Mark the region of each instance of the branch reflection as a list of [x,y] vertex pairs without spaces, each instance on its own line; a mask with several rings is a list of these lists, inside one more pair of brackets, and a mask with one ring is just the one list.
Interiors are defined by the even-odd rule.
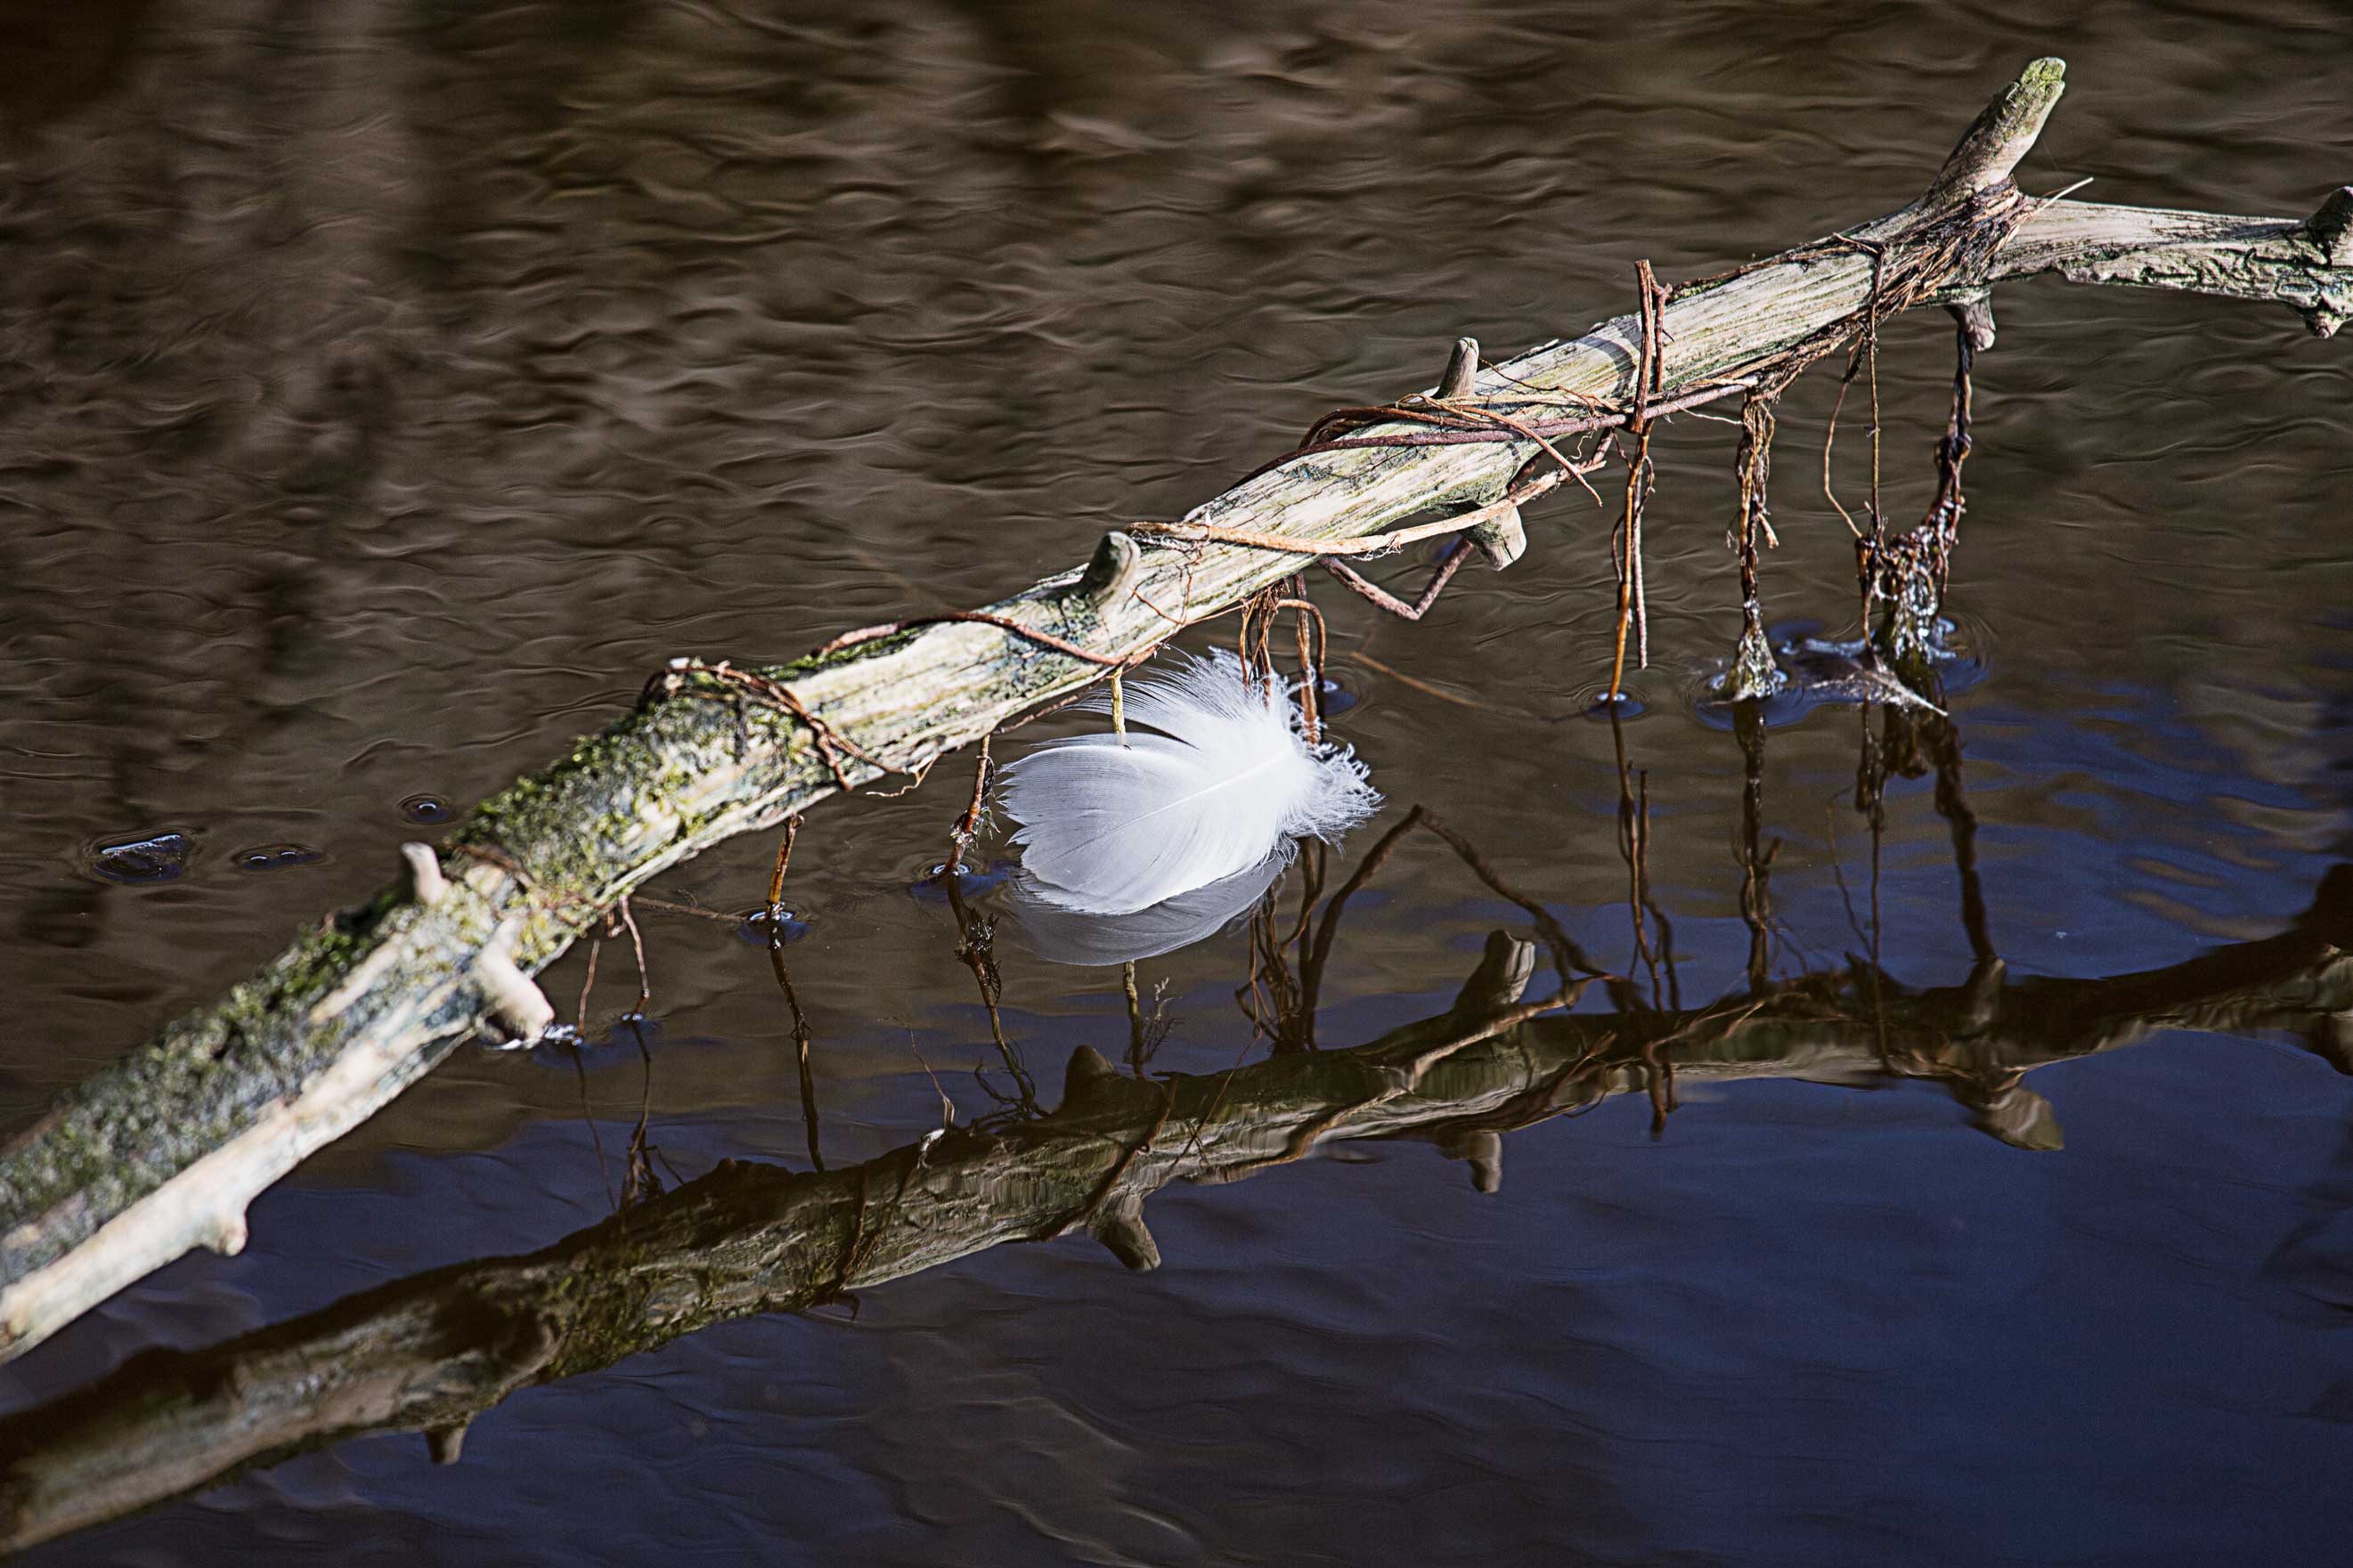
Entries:
[[[1876,819],[1889,776],[1933,769],[1962,885],[1959,916],[1977,960],[1960,984],[1918,989],[1899,984],[1870,959],[1775,979],[1761,793],[1762,733],[1738,731],[1747,773],[1738,847],[1750,954],[1740,989],[1702,1007],[1680,1005],[1648,892],[1641,774],[1620,772],[1640,987],[1595,965],[1546,905],[1503,876],[1468,837],[1419,807],[1376,843],[1325,901],[1312,862],[1294,913],[1270,891],[1250,948],[1270,1053],[1224,1073],[1144,1075],[1161,1023],[1125,969],[1128,1073],[1088,1046],[1069,1058],[1058,1107],[1046,1112],[999,1020],[990,926],[955,897],[959,956],[976,975],[1019,1111],[941,1131],[845,1169],[819,1163],[807,1025],[779,952],[769,954],[795,1026],[814,1171],[732,1161],[533,1253],[436,1268],[201,1351],[149,1352],[74,1395],[0,1421],[0,1546],[20,1548],[216,1482],[233,1472],[371,1432],[424,1431],[437,1457],[455,1457],[467,1422],[515,1390],[589,1373],[711,1324],[756,1313],[802,1310],[1003,1245],[1086,1234],[1135,1268],[1157,1263],[1144,1202],[1171,1182],[1235,1183],[1341,1140],[1419,1140],[1466,1163],[1480,1192],[1501,1187],[1505,1135],[1621,1094],[1642,1093],[1662,1121],[1676,1081],[1783,1079],[1863,1086],[1909,1079],[1941,1084],[1994,1136],[2028,1150],[2059,1146],[2056,1116],[2023,1082],[2034,1068],[2117,1048],[2163,1029],[2289,1033],[2343,1062],[2344,1017],[2353,1015],[2353,865],[2334,868],[2288,929],[2165,968],[2098,979],[2009,978],[1988,934],[1956,733],[1943,717],[1907,713],[1866,734],[1857,805]],[[1530,935],[1498,931],[1445,1011],[1348,1048],[1314,1048],[1313,1020],[1351,896],[1377,879],[1407,836],[1426,831],[1447,844],[1472,877],[1526,913]],[[1578,1010],[1598,984],[1605,1008]],[[1557,983],[1535,984],[1541,956]]]

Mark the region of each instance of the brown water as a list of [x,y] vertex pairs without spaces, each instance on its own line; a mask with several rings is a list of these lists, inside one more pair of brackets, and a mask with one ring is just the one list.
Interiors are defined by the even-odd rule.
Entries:
[[[2299,215],[2353,173],[2353,54],[2334,5],[1740,6],[879,5],[0,5],[0,637],[5,637],[0,1094],[10,1125],[386,878],[427,796],[460,810],[614,715],[666,657],[786,658],[854,624],[987,599],[1081,558],[1110,521],[1178,513],[1282,448],[1320,411],[1427,384],[1458,331],[1504,351],[1629,308],[1633,259],[1691,276],[1906,201],[1990,92],[2032,54],[2065,55],[2072,87],[2022,179],[2148,205]],[[1379,1142],[1152,1201],[1165,1266],[1134,1277],[1083,1240],[996,1249],[805,1316],[754,1316],[501,1402],[441,1468],[413,1434],[343,1441],[36,1551],[39,1563],[2341,1562],[2353,1387],[2353,1092],[2293,1035],[2158,1030],[2133,1047],[2037,1071],[2064,1149],[2009,1147],[1944,1089],[1756,1079],[1688,1089],[1658,1138],[1641,1093],[1514,1131],[1497,1194],[1422,1144]],[[1951,700],[1985,921],[1969,929],[1947,796],[1926,773],[1888,780],[1880,836],[1854,802],[1870,717],[1834,703],[1781,716],[1756,783],[1770,862],[1768,976],[1838,975],[1874,952],[1887,986],[1957,985],[1989,945],[2016,981],[2157,972],[2293,927],[2353,841],[2353,579],[2338,541],[2353,466],[2353,361],[2277,309],[2042,284],[2004,289],[2000,348],[1981,360]],[[1457,826],[1647,1004],[1697,1005],[1747,987],[1741,743],[1700,696],[1734,635],[1731,431],[1685,419],[1665,438],[1651,560],[1653,661],[1620,730],[1588,716],[1609,656],[1607,525],[1588,502],[1549,501],[1509,574],[1469,573],[1418,626],[1324,590],[1349,739],[1391,803],[1333,872],[1419,803]],[[7,1407],[36,1406],[150,1346],[202,1346],[431,1266],[543,1247],[607,1213],[638,1114],[680,1175],[733,1158],[807,1165],[806,1108],[768,954],[723,926],[648,912],[649,1051],[617,1026],[633,975],[608,948],[580,1079],[563,1054],[467,1052],[256,1205],[248,1251],[174,1264],[0,1375]],[[809,820],[790,874],[823,1154],[837,1168],[994,1110],[1006,1072],[943,902],[916,894],[970,776],[956,760],[918,795],[828,805]],[[1322,991],[1321,1042],[1348,1047],[1444,1008],[1493,928],[1529,928],[1435,837],[1414,836],[1352,905]],[[1785,409],[1767,610],[1836,631],[1852,611],[1852,551],[1817,482],[1826,374]],[[1118,973],[1054,966],[1002,943],[1004,1031],[1048,1098],[1073,1046],[1127,1048]],[[1140,967],[1168,1023],[1149,1069],[1214,1074],[1265,1050],[1232,998],[1249,959],[1239,930]],[[1923,504],[1950,369],[1943,321],[1900,323],[1881,365],[1891,511]],[[771,845],[742,841],[665,879],[662,895],[740,910],[762,894]],[[1619,747],[1649,806],[1650,965],[1634,947],[1620,831]],[[1863,489],[1862,442],[1841,438],[1842,494]],[[568,1011],[585,973],[576,953],[547,983]]]

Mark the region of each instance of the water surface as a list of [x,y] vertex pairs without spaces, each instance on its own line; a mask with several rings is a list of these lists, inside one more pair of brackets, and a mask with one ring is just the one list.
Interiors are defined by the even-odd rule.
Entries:
[[[1232,1185],[1172,1184],[1147,1209],[1164,1265],[1136,1276],[1083,1237],[990,1249],[813,1310],[732,1321],[496,1403],[444,1467],[410,1431],[350,1437],[35,1550],[26,1561],[450,1563],[2337,1562],[2353,1514],[2340,1475],[2353,1395],[2353,1104],[2324,986],[2261,1023],[2197,1012],[2260,966],[2247,944],[2341,934],[2353,777],[2353,584],[2337,541],[2353,468],[2353,368],[2284,310],[2038,282],[2000,296],[1951,604],[1973,660],[1943,730],[1826,704],[1769,729],[1755,756],[1699,696],[1736,632],[1731,430],[1686,419],[1663,437],[1639,716],[1597,721],[1611,609],[1605,520],[1588,501],[1547,501],[1510,573],[1469,572],[1419,626],[1322,588],[1353,742],[1390,805],[1328,863],[1327,889],[1415,805],[1438,815],[1626,986],[1588,988],[1578,1014],[1645,1018],[1806,982],[1864,1010],[1994,972],[2040,1020],[2124,974],[2145,1038],[2000,1079],[1690,1075],[1660,1131],[1647,1084],[1508,1131],[1497,1193],[1427,1141],[1348,1142]],[[0,80],[0,577],[12,699],[0,723],[0,957],[16,1022],[0,1039],[0,1107],[12,1125],[392,872],[395,850],[613,717],[666,658],[786,658],[852,625],[987,599],[1082,558],[1106,525],[1179,513],[1283,448],[1324,409],[1428,384],[1460,331],[1505,352],[1629,308],[1634,259],[1689,277],[1898,206],[2026,58],[2065,55],[2072,85],[2023,178],[2163,206],[2300,215],[2353,173],[2344,22],[2327,5],[1915,7],[909,5],[237,5],[0,9],[20,43]],[[648,1021],[625,942],[606,947],[581,1056],[470,1050],[258,1203],[245,1254],[178,1262],[0,1373],[0,1399],[29,1410],[154,1347],[202,1348],[437,1267],[543,1248],[612,1213],[641,1115],[663,1186],[735,1160],[794,1166],[845,1169],[958,1125],[1054,1106],[1073,1048],[1131,1053],[1121,978],[999,944],[995,1029],[944,900],[922,891],[970,778],[955,758],[918,794],[825,805],[800,839],[787,899],[807,931],[781,951],[812,1037],[807,1097],[770,952],[720,923],[646,910]],[[1491,931],[1535,929],[1436,836],[1413,832],[1349,905],[1320,984],[1317,1043],[1351,1048],[1447,1010]],[[1814,458],[1831,387],[1819,374],[1785,408],[1767,611],[1837,633],[1852,613],[1852,554]],[[1154,1074],[1219,1075],[1270,1050],[1238,1002],[1251,949],[1242,929],[1139,966]],[[1890,511],[1925,503],[1950,366],[1942,319],[1893,328],[1881,367]],[[741,841],[663,879],[661,898],[740,910],[763,895],[772,845]],[[1630,897],[1621,796],[1646,803],[1644,900]],[[1868,482],[1851,413],[1838,481],[1851,505]],[[576,952],[546,983],[568,1014],[586,977]]]

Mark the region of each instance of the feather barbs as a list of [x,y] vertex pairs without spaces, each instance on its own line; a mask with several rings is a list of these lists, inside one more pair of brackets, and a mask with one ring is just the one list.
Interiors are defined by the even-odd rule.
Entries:
[[1299,837],[1335,838],[1370,815],[1380,803],[1363,765],[1345,746],[1308,742],[1287,703],[1269,686],[1253,681],[1239,658],[1221,651],[1207,658],[1185,658],[1163,678],[1126,683],[1124,700],[1126,736],[1098,733],[1050,742],[1004,767],[998,794],[1007,813],[1022,825],[1012,839],[1022,850],[1024,872],[1039,899],[1079,912],[1115,915],[1144,910],[1287,854]]

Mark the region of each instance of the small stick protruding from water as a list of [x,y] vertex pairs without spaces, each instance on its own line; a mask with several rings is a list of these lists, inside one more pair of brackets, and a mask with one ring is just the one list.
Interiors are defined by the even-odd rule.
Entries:
[[964,857],[977,837],[993,767],[991,752],[994,731],[980,741],[972,798],[951,834],[951,850],[938,875],[944,882],[952,883],[961,868]]
[[787,816],[783,826],[784,831],[774,864],[765,906],[771,927],[780,924],[783,917],[782,903],[783,888],[800,824],[799,816]]
[[1122,672],[1114,670],[1109,679],[1112,727],[1122,747],[1129,746],[1124,711],[1124,688]]

